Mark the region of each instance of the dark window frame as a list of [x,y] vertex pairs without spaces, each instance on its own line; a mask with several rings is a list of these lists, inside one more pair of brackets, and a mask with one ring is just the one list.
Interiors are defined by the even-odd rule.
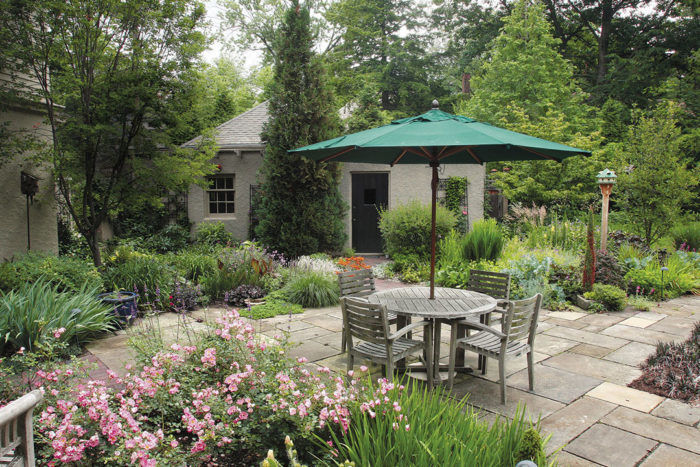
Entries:
[[209,185],[206,191],[207,212],[211,215],[235,214],[235,174],[218,174],[208,177]]

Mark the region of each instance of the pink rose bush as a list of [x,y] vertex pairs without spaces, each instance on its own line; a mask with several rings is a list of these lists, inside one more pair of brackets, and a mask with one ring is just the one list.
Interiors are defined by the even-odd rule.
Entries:
[[332,374],[326,367],[314,372],[304,366],[306,359],[292,361],[286,357],[287,343],[256,335],[251,325],[232,310],[218,320],[213,332],[200,336],[195,345],[185,346],[175,344],[152,355],[141,354],[138,369],[121,377],[111,371],[105,381],[89,380],[71,364],[52,364],[53,370],[41,369],[34,372],[32,386],[43,389],[46,401],[36,410],[35,439],[41,463],[54,466],[67,463],[153,466],[167,464],[252,465],[260,462],[269,448],[284,451],[283,441],[288,434],[302,445],[317,442],[317,436],[328,438],[329,430],[341,435],[346,432],[352,422],[351,413],[390,417],[396,429],[409,429],[408,418],[396,401],[396,394],[404,389],[383,379],[371,386],[365,367],[347,376]]

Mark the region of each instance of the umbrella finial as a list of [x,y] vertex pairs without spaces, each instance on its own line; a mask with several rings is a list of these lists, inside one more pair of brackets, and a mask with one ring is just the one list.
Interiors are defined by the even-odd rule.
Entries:
[[432,109],[439,109],[439,104],[437,99],[436,99],[432,101]]

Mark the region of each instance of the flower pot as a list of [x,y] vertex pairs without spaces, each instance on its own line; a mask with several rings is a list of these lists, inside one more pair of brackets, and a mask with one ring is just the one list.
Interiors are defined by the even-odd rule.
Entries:
[[138,312],[137,303],[137,294],[132,292],[120,292],[116,294],[112,292],[100,294],[97,297],[103,302],[113,306],[113,314],[123,323],[128,325],[132,323],[136,317]]
[[590,309],[592,301],[585,298],[581,295],[576,295],[575,298],[575,304],[580,308],[584,310]]

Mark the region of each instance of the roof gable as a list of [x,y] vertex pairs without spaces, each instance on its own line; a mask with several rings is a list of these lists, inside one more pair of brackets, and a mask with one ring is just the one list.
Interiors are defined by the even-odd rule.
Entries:
[[[268,100],[260,104],[216,127],[214,132],[219,149],[234,148],[239,147],[264,146],[261,136],[264,124],[269,120],[268,107]],[[182,147],[193,147],[197,145],[201,139],[201,135],[183,144]]]

